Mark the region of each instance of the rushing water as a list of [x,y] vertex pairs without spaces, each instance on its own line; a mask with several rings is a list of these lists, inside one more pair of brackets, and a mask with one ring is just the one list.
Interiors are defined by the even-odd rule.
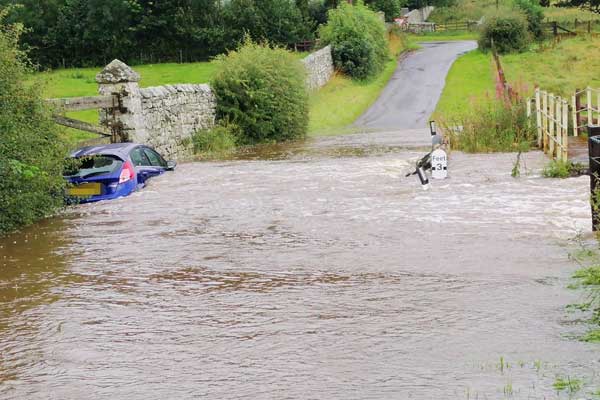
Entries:
[[541,153],[527,153],[521,179],[509,177],[515,155],[451,155],[451,179],[432,183],[431,191],[423,191],[415,178],[403,176],[420,152],[359,140],[346,147],[325,140],[307,149],[300,146],[245,156],[235,161],[185,164],[126,199],[81,206],[0,240],[0,399],[188,399],[193,398],[312,399],[556,399],[552,385],[558,374],[582,378],[587,390],[600,387],[599,346],[573,340],[586,329],[564,306],[580,300],[581,293],[565,289],[575,265],[568,261],[566,240],[589,230],[588,179],[548,180],[538,176],[544,161]]

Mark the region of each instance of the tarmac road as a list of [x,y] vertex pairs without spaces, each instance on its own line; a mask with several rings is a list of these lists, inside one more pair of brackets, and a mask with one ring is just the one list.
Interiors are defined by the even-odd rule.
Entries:
[[475,41],[455,41],[453,42],[439,42],[421,43],[422,49],[415,52],[400,60],[398,67],[387,86],[375,103],[355,122],[355,126],[376,130],[390,130],[424,128],[435,108],[444,87],[447,74],[452,64],[461,55],[478,47]]

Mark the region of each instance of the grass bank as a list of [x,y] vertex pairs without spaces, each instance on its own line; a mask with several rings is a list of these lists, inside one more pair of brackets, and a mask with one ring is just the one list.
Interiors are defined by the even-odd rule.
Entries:
[[[535,46],[527,52],[502,56],[502,62],[508,81],[527,95],[531,95],[536,85],[551,92],[565,96],[571,96],[576,88],[583,88],[587,86],[600,87],[600,54],[597,50],[600,46],[600,38],[584,35],[554,44],[550,42]],[[450,70],[443,93],[434,114],[436,118],[450,119],[465,110],[470,109],[472,103],[485,96],[493,96],[495,84],[493,66],[490,55],[475,50],[459,58]]]
[[[437,7],[429,17],[429,21],[440,23],[444,23],[469,20],[476,21],[488,14],[495,11],[496,7],[496,0],[457,0],[456,5],[449,7]],[[551,6],[543,8],[546,19],[552,21],[557,21],[563,23],[571,22],[577,19],[581,21],[596,20],[600,20],[600,15],[581,8],[572,8]],[[501,8],[506,7],[512,7],[514,1],[510,0],[499,0],[498,4]]]
[[418,48],[407,36],[391,35],[389,43],[391,57],[385,65],[383,72],[371,79],[362,81],[353,80],[348,77],[338,74],[325,86],[321,90],[311,93],[310,102],[309,136],[321,136],[341,134],[352,132],[350,125],[375,102],[393,74],[397,66],[399,57],[403,52]]

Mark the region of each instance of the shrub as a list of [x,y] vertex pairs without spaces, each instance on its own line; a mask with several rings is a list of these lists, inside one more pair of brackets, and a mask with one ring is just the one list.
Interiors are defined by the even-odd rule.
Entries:
[[334,63],[338,69],[356,79],[364,79],[380,73],[389,57],[385,26],[376,13],[366,7],[359,1],[353,6],[344,2],[336,9],[329,11],[327,25],[321,26],[320,35],[323,44],[331,44]]
[[572,162],[566,161],[561,161],[553,160],[543,169],[542,174],[543,176],[549,178],[565,178],[577,176],[582,175],[585,169],[585,167],[581,164],[576,164]]
[[402,6],[403,6],[404,2],[400,0],[373,0],[369,2],[375,10],[384,12],[386,21],[389,22],[393,21],[395,17],[396,18],[400,16]]
[[452,147],[465,152],[495,152],[526,151],[536,138],[536,132],[526,114],[526,109],[521,101],[510,102],[502,100],[487,99],[479,102],[458,121],[458,125],[462,125],[462,130],[446,126],[446,130],[449,134]]
[[215,156],[219,157],[227,154],[233,151],[236,147],[239,134],[239,127],[231,124],[220,124],[211,129],[200,130],[193,135],[192,139],[195,152],[203,154],[210,157]]
[[239,143],[244,144],[284,141],[305,137],[308,125],[308,94],[305,83],[306,75],[305,69],[299,60],[289,52],[280,48],[272,48],[265,44],[256,44],[247,38],[244,44],[237,50],[217,58],[217,72],[212,80],[211,84],[217,99],[217,118],[237,125],[240,130]]
[[511,14],[495,15],[487,18],[483,25],[479,39],[479,47],[484,51],[491,50],[493,46],[500,54],[526,51],[531,41],[527,23],[524,17],[516,13]]
[[62,165],[64,156],[64,150],[56,128],[42,99],[37,85],[24,86],[24,82],[28,68],[23,54],[16,49],[21,28],[17,26],[6,26],[1,24],[5,14],[0,9],[0,211],[0,234],[30,223],[49,214],[62,205],[63,193]]
[[543,8],[534,0],[514,0],[517,7],[525,14],[528,26],[528,30],[532,36],[535,40],[540,40],[544,39],[544,32],[543,27],[544,17]]

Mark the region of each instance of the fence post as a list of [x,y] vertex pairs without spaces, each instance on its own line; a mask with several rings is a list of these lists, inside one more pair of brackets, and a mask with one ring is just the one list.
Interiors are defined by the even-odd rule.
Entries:
[[592,95],[592,91],[591,87],[587,87],[586,89],[587,99],[587,111],[588,117],[587,124],[589,125],[593,125],[593,116]]
[[562,147],[563,155],[563,160],[567,161],[568,159],[568,147],[569,143],[568,134],[568,102],[565,98],[565,100],[563,100],[563,124],[562,134],[563,136],[562,141],[563,149]]
[[548,94],[545,90],[542,94],[542,132],[542,148],[545,153],[547,153],[548,147]]
[[548,137],[549,135],[548,148],[548,152],[552,158],[554,158],[555,138],[555,99],[553,94],[551,93],[549,96],[548,116],[549,122]]
[[556,122],[555,125],[555,146],[553,156],[555,153],[555,158],[560,161],[562,158],[563,153],[562,150],[563,145],[562,140],[562,101],[558,96],[555,101],[555,108],[556,106],[555,115]]
[[543,150],[544,149],[543,145],[544,145],[542,137],[543,133],[542,126],[542,107],[540,93],[540,88],[535,88],[535,117],[537,126],[538,136],[538,147]]
[[588,138],[589,160],[590,186],[590,199],[592,215],[592,230],[595,232],[599,230],[600,226],[600,216],[599,201],[600,199],[598,195],[597,189],[600,190],[600,126],[594,126],[588,125]]
[[574,99],[573,106],[574,110],[573,111],[574,135],[574,136],[578,136],[580,128],[581,128],[581,119],[580,110],[581,106],[580,97],[580,90],[576,88],[575,96],[572,98]]
[[134,141],[145,142],[145,123],[141,114],[141,98],[139,87],[140,75],[125,64],[118,60],[112,60],[100,73],[96,75],[96,81],[99,85],[99,93],[102,95],[108,95],[115,94],[119,96],[119,104],[109,109],[100,109],[100,120],[101,124],[108,125],[113,131],[113,141],[123,142]]
[[552,24],[553,33],[554,37],[557,37],[558,35],[558,25],[557,21],[553,21]]
[[597,115],[597,124],[595,125],[600,125],[600,89],[597,93],[597,109],[596,107]]

